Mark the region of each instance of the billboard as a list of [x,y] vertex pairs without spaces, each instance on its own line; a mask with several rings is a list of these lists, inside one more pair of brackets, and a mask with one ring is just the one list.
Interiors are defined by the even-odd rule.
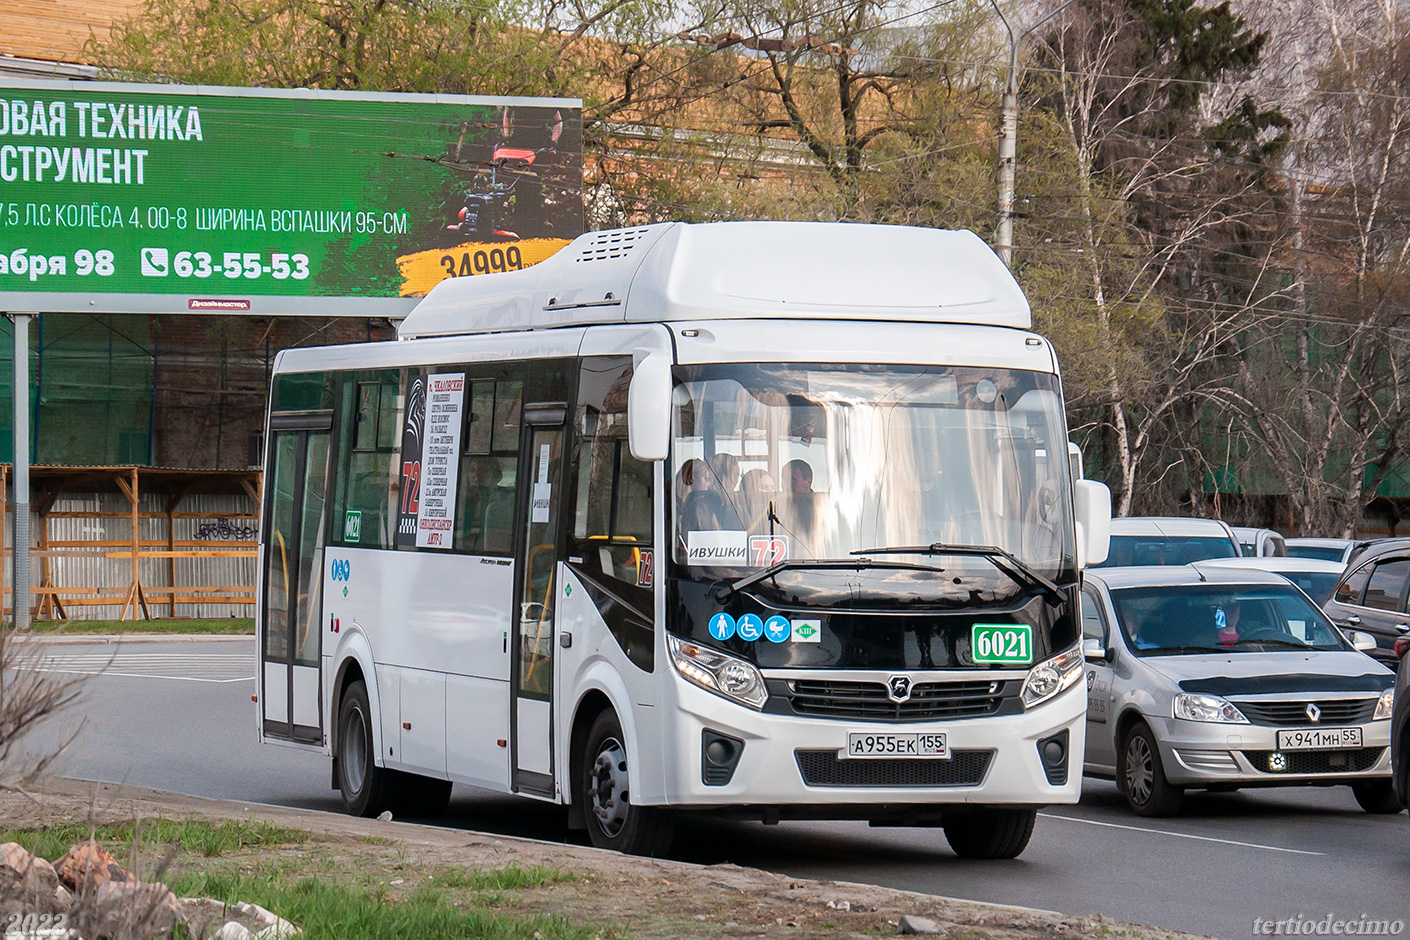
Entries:
[[519,269],[542,260],[582,232],[581,104],[579,100],[333,92],[85,82],[9,80],[0,86],[0,310],[403,316],[440,279]]

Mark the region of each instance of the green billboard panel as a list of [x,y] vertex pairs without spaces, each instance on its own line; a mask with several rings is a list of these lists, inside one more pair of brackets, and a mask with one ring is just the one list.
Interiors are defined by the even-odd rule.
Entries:
[[518,269],[543,260],[582,231],[581,106],[577,99],[507,98],[12,80],[0,86],[0,310],[172,312],[402,316],[441,279]]

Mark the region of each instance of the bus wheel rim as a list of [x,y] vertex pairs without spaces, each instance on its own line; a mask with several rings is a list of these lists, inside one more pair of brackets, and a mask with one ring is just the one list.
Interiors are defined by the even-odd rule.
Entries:
[[629,809],[629,784],[625,749],[616,738],[608,737],[600,746],[592,769],[589,790],[591,795],[593,814],[602,833],[610,839],[619,835],[627,820]]
[[355,705],[351,712],[345,737],[341,764],[346,782],[351,792],[358,793],[362,790],[366,773],[367,743],[363,711]]

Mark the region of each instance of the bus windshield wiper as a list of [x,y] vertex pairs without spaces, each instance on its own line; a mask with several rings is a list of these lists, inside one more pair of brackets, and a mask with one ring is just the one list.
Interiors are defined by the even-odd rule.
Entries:
[[865,560],[800,560],[780,561],[726,585],[726,591],[720,596],[722,600],[741,590],[768,579],[785,570],[801,569],[822,570],[853,570],[857,571],[882,568],[889,569],[905,569],[929,571],[944,571],[937,566],[894,562],[877,562]]
[[985,558],[1016,582],[1040,588],[1056,602],[1065,601],[1065,596],[1059,586],[1004,549],[994,546],[936,543],[926,546],[904,546],[882,547],[852,551],[850,555],[859,556],[880,554],[965,555]]

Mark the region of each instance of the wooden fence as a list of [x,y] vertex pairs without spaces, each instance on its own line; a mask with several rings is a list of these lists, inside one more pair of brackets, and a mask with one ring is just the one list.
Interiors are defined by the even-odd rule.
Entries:
[[[178,576],[178,560],[256,557],[259,502],[261,478],[259,470],[206,471],[135,467],[32,467],[31,472],[31,510],[35,543],[31,548],[31,613],[35,619],[67,619],[73,607],[118,607],[118,620],[176,616],[178,605],[217,603],[249,607],[253,617],[255,584],[183,584]],[[242,495],[247,509],[221,512],[212,526],[224,527],[217,540],[177,538],[178,520],[211,519],[213,513],[182,511],[183,501],[196,493]],[[56,559],[130,559],[130,578],[125,586],[56,582]],[[119,492],[128,506],[126,511],[55,508],[61,496]],[[0,546],[5,558],[13,558],[9,520],[13,513],[7,502],[12,467],[0,464]],[[93,538],[55,538],[50,527],[65,519],[92,520]],[[143,583],[143,560],[165,560],[166,584]],[[107,525],[125,519],[130,527],[128,538],[105,538]],[[143,521],[164,520],[164,538],[143,537]],[[13,582],[6,577],[0,607],[6,617],[12,612]]]

